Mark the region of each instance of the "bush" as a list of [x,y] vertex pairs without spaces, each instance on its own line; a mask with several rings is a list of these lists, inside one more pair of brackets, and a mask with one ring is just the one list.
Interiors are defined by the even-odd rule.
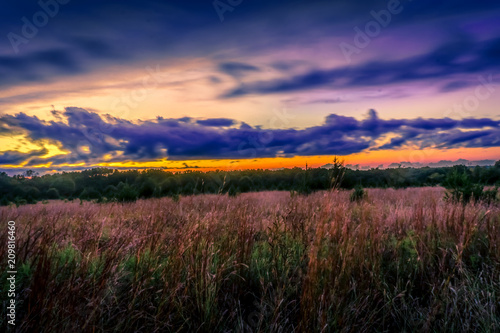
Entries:
[[483,185],[473,183],[469,170],[463,166],[456,166],[447,175],[444,185],[447,190],[445,196],[445,200],[455,202],[461,202],[465,204],[471,201],[477,202],[478,201],[482,201],[490,203],[496,200],[498,189],[484,191]]
[[59,199],[60,197],[58,190],[55,188],[49,188],[46,194],[49,199]]
[[486,203],[488,204],[496,202],[499,200],[498,195],[499,187],[497,186],[493,189],[487,190],[483,190],[482,196],[481,200]]
[[137,200],[138,196],[139,195],[137,190],[136,190],[131,186],[127,183],[120,183],[118,186],[118,192],[116,196],[117,200],[123,202],[131,202]]
[[170,195],[170,196],[174,202],[179,202],[180,198],[179,194],[175,193],[173,194]]
[[173,177],[169,177],[160,184],[161,191],[160,189],[160,191],[161,195],[165,195],[170,196],[174,194],[178,194],[180,185],[177,179]]
[[362,200],[366,197],[366,193],[361,185],[357,185],[354,189],[350,196],[350,201],[353,202],[358,202]]
[[144,198],[148,198],[152,197],[155,192],[155,188],[156,188],[155,184],[151,179],[147,179],[140,187],[139,194],[139,196]]
[[242,192],[246,192],[250,191],[254,188],[254,184],[251,178],[247,176],[243,176],[239,181],[239,186],[238,186],[241,190]]
[[239,193],[240,195],[240,190],[239,188],[234,186],[235,185],[231,185],[228,190],[228,196],[232,197],[236,197]]
[[18,197],[16,197],[15,200],[16,207],[19,207],[20,205],[24,205],[28,203],[26,199]]
[[60,177],[56,178],[54,182],[52,183],[52,187],[58,189],[59,193],[61,193],[61,195],[66,196],[66,197],[72,195],[75,191],[75,183],[69,176],[67,177]]
[[108,185],[104,190],[104,195],[108,198],[113,198],[116,194],[117,193],[117,189],[116,187],[112,185]]
[[101,197],[101,193],[93,188],[92,187],[88,187],[83,190],[79,197],[80,199],[87,200],[98,199]]

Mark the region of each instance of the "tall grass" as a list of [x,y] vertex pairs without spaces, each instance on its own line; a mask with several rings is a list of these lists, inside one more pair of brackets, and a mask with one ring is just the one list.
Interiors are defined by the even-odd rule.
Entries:
[[[351,201],[349,191],[319,192],[304,196],[281,192],[245,193],[235,197],[208,195],[143,200],[125,204],[53,203],[0,208],[0,221],[15,220],[17,227],[18,286],[17,331],[22,332],[290,332],[460,331],[491,332],[500,331],[500,207],[491,204],[477,203],[461,204],[443,200],[443,188],[399,190],[368,189],[363,201]],[[6,245],[0,248],[2,272],[6,271]],[[6,301],[5,274],[1,277],[2,301]],[[6,309],[2,306],[0,321],[5,328]],[[1,228],[1,239],[6,239],[7,228]]]

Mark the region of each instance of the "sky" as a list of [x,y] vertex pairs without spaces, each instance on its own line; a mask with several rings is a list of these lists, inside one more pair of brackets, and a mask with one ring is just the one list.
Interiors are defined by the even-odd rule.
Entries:
[[328,165],[337,155],[356,167],[387,167],[400,164],[417,166],[456,163],[480,164],[500,159],[500,3],[496,1],[439,1],[412,0],[368,1],[225,0],[155,1],[42,0],[9,2],[0,14],[0,169],[11,173],[30,169],[45,172],[82,169],[101,166],[116,168],[164,168],[170,170],[223,170],[318,166]]

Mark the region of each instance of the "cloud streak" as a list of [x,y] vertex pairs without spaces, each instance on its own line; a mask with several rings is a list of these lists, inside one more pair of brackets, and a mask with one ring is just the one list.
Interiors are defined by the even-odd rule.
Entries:
[[[320,88],[341,89],[357,87],[382,86],[412,81],[446,79],[455,75],[467,75],[500,70],[500,38],[480,42],[462,41],[438,47],[426,54],[394,61],[372,61],[355,66],[349,66],[330,69],[313,69],[303,74],[265,81],[257,81],[249,83],[243,83],[222,95],[221,98],[233,98],[253,94],[258,95],[293,92]],[[467,82],[458,81],[444,87],[444,91],[451,91],[468,86]]]

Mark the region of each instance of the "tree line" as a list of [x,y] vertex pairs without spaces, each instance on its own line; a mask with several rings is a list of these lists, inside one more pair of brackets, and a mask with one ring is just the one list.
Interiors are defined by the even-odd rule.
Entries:
[[133,201],[140,198],[146,198],[170,196],[176,199],[181,195],[190,195],[206,193],[236,195],[243,192],[276,190],[285,191],[292,191],[302,194],[333,188],[352,189],[356,187],[379,188],[399,188],[443,185],[448,188],[464,188],[477,196],[481,187],[500,185],[500,160],[493,166],[484,166],[468,167],[463,165],[451,167],[396,168],[384,169],[374,168],[367,170],[354,170],[346,168],[339,162],[335,162],[332,168],[298,168],[271,170],[258,169],[254,170],[224,171],[219,170],[206,172],[196,171],[172,172],[160,169],[134,170],[123,171],[107,168],[94,168],[89,170],[40,175],[30,170],[22,174],[10,176],[4,172],[0,173],[0,205],[35,203],[40,200],[59,199],[68,199],[95,200],[99,202],[117,201],[118,202]]

